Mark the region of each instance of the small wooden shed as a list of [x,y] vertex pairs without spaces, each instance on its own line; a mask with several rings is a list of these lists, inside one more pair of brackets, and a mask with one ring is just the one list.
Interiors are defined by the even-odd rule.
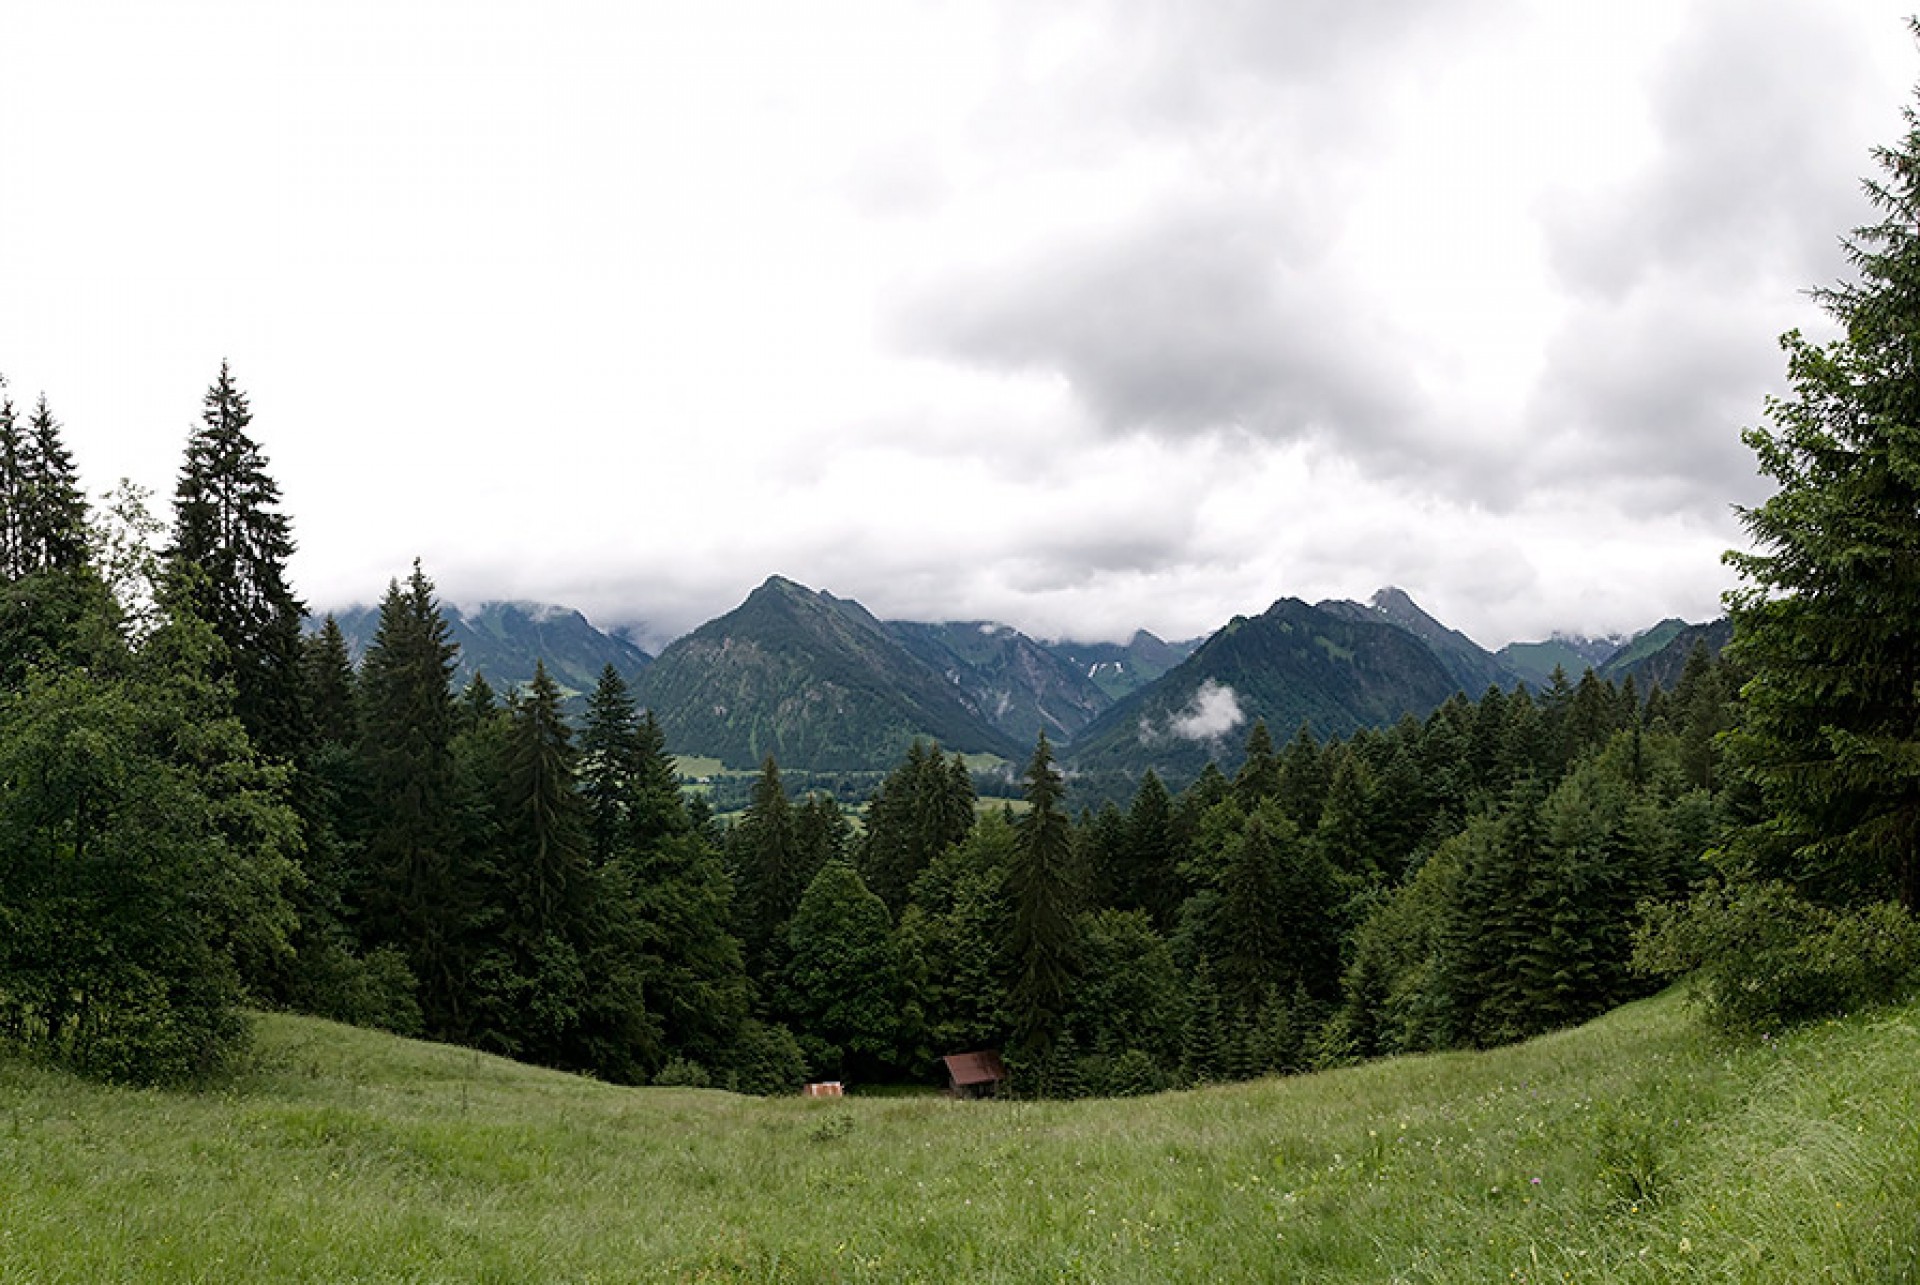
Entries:
[[981,1098],[994,1096],[1009,1077],[998,1051],[987,1050],[946,1056],[942,1058],[949,1080],[947,1095],[957,1098]]

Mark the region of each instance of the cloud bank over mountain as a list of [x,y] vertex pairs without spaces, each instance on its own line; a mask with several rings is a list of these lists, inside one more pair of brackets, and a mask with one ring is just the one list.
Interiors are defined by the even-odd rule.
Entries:
[[318,607],[371,599],[417,555],[451,598],[564,600],[659,647],[780,571],[903,618],[1003,619],[1037,635],[1187,637],[1285,595],[1353,598],[1394,582],[1483,642],[1713,614],[1739,505],[1762,497],[1739,433],[1783,380],[1776,335],[1824,325],[1804,291],[1845,271],[1837,237],[1862,217],[1869,148],[1895,136],[1920,60],[1890,0],[1629,1],[1601,9],[1468,0],[1419,7],[1096,0],[1070,6],[732,0],[688,10],[435,0],[405,7],[33,6],[9,25],[15,64],[0,84],[0,151],[24,198],[0,206],[0,369],[28,399],[45,388],[95,491],[128,474],[166,496],[202,388],[230,358],[297,526],[299,586]]

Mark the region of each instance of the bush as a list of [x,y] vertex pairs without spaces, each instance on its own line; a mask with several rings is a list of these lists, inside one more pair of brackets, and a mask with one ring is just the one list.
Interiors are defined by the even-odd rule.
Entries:
[[730,1087],[741,1093],[761,1095],[775,1095],[795,1092],[807,1079],[808,1067],[799,1045],[786,1026],[749,1020],[743,1026],[733,1050],[728,1079]]
[[653,1085],[664,1087],[706,1088],[711,1086],[711,1077],[706,1068],[699,1063],[683,1057],[676,1057],[669,1060],[653,1078]]
[[1841,911],[1815,905],[1779,882],[1716,882],[1699,891],[1688,902],[1647,907],[1635,940],[1634,967],[1643,973],[1664,978],[1691,975],[1708,1019],[1725,1030],[1751,1033],[1897,999],[1920,982],[1920,923],[1894,903],[1877,903]]
[[146,1086],[203,1083],[230,1070],[250,1047],[251,1025],[234,1003],[235,991],[218,983],[174,982],[132,969],[122,969],[112,985],[91,996],[83,1017],[72,1025],[63,1046],[54,1050],[57,1059],[80,1074],[105,1082]]

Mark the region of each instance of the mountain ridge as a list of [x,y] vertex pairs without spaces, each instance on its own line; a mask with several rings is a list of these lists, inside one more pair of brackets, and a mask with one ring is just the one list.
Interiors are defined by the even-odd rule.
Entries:
[[[751,769],[770,754],[786,767],[822,770],[885,770],[917,738],[963,752],[1020,762],[1043,730],[1077,769],[1134,773],[1151,764],[1179,776],[1233,750],[1253,718],[1264,718],[1278,739],[1305,722],[1323,739],[1429,711],[1457,691],[1475,698],[1489,686],[1545,685],[1556,662],[1573,678],[1590,666],[1603,676],[1671,687],[1696,641],[1715,651],[1725,642],[1724,620],[1696,626],[1672,618],[1623,639],[1560,636],[1490,652],[1426,612],[1401,588],[1385,586],[1368,601],[1278,599],[1258,617],[1237,616],[1206,638],[1170,644],[1141,629],[1125,644],[1035,640],[1012,626],[986,621],[882,621],[858,602],[774,574],[730,611],[671,643],[656,659],[615,631],[598,630],[573,608],[521,600],[444,607],[452,640],[460,647],[457,684],[480,672],[499,688],[521,686],[541,659],[578,706],[610,662],[659,719],[675,752],[718,758],[736,769]],[[335,613],[357,660],[377,628],[377,610],[360,606]]]

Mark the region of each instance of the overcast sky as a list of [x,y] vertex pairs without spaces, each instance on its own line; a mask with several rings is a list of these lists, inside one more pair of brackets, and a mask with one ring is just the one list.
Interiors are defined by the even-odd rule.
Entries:
[[0,17],[0,362],[17,402],[46,393],[93,492],[126,475],[167,497],[204,388],[230,359],[297,530],[296,586],[317,609],[372,600],[419,555],[449,601],[515,597],[570,604],[659,646],[780,573],[902,619],[999,619],[1042,637],[1195,636],[1283,596],[1363,598],[1389,582],[1489,647],[1559,629],[1604,632],[1717,614],[1736,506],[1766,494],[1739,436],[1781,384],[1780,332],[1824,327],[1803,291],[1843,273],[1837,236],[1862,220],[1869,148],[1896,140],[1920,65],[1899,0],[1439,0],[1417,5],[1338,0],[895,0],[126,2],[7,0]]

